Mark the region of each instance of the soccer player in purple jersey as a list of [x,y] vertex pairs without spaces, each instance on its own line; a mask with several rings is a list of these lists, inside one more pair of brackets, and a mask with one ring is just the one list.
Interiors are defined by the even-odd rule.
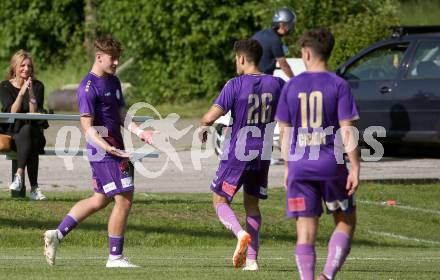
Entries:
[[[44,233],[46,261],[51,265],[55,264],[56,251],[61,240],[81,222],[94,213],[106,207],[113,200],[114,206],[108,221],[109,257],[105,267],[138,267],[128,261],[123,255],[124,234],[128,216],[132,204],[134,187],[133,180],[133,167],[128,159],[129,155],[123,151],[124,147],[121,131],[126,115],[124,100],[119,79],[114,76],[122,50],[121,45],[118,41],[110,37],[102,37],[95,40],[95,60],[91,70],[82,81],[77,91],[77,95],[81,127],[87,138],[88,156],[92,171],[92,182],[95,193],[90,197],[75,204],[56,230],[49,230]],[[151,144],[153,131],[142,131],[134,122],[130,122],[127,127],[129,131],[133,132],[145,142]]]
[[[325,28],[318,28],[305,33],[300,40],[302,56],[308,70],[295,77],[284,86],[276,115],[280,125],[283,148],[288,151],[285,176],[287,216],[295,218],[297,227],[297,241],[295,251],[297,265],[301,280],[313,280],[316,260],[315,243],[320,216],[324,211],[320,200],[324,200],[328,212],[333,213],[336,226],[328,244],[328,256],[323,272],[319,275],[318,280],[334,279],[336,273],[340,269],[349,253],[356,222],[354,194],[358,187],[360,167],[357,148],[350,148],[348,144],[354,142],[354,121],[358,119],[358,112],[348,83],[333,73],[327,71],[326,65],[334,45],[334,36]],[[345,163],[339,161],[344,147],[351,165],[350,171],[347,170]],[[340,134],[335,134],[339,130]]]
[[[259,233],[261,225],[261,215],[259,207],[259,199],[267,199],[268,170],[270,163],[271,149],[274,125],[274,116],[284,81],[279,78],[264,74],[257,68],[262,54],[262,47],[255,39],[244,39],[236,42],[234,46],[237,73],[239,76],[228,81],[210,109],[203,117],[201,121],[201,126],[210,126],[220,117],[231,110],[233,119],[231,137],[224,153],[225,157],[221,161],[211,188],[213,192],[213,205],[220,220],[226,228],[232,231],[238,240],[233,257],[233,265],[237,268],[241,267],[246,263],[244,270],[258,270],[257,258],[259,247]],[[246,213],[246,232],[241,226],[236,216],[230,206],[231,201],[241,186],[244,186],[244,205]]]

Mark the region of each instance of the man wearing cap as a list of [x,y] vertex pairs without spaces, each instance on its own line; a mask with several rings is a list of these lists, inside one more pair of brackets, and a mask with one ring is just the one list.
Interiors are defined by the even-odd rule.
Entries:
[[259,66],[262,72],[272,75],[276,66],[276,62],[278,62],[280,67],[286,75],[290,78],[294,76],[292,70],[286,60],[285,53],[281,38],[289,34],[294,29],[296,21],[296,15],[291,9],[285,8],[279,8],[274,14],[272,18],[272,27],[261,31],[257,32],[252,38],[258,41],[262,45],[263,53]]

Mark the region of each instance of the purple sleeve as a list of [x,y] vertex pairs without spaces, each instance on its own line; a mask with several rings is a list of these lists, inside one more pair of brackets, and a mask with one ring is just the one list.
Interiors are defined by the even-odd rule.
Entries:
[[234,92],[234,88],[233,84],[234,84],[233,80],[229,80],[225,85],[217,98],[214,103],[214,105],[216,105],[220,107],[225,113],[231,110],[232,107],[234,102],[234,96],[235,96]]
[[85,115],[89,115],[93,116],[95,115],[96,93],[93,87],[89,85],[89,86],[80,85],[78,89],[77,95],[78,103],[78,109],[81,116]]
[[339,121],[346,120],[354,120],[359,119],[359,115],[358,113],[356,104],[350,88],[347,82],[343,81],[339,87],[338,98],[338,119]]
[[291,119],[288,105],[287,100],[288,85],[285,85],[282,90],[280,98],[278,104],[276,114],[276,120],[280,122],[291,123]]

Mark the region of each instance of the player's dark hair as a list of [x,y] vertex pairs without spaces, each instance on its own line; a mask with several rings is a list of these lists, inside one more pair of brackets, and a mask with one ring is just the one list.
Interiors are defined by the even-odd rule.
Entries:
[[94,44],[95,52],[99,52],[100,51],[106,54],[110,55],[114,57],[120,57],[121,54],[123,49],[120,42],[112,37],[108,35],[106,36],[100,37],[95,40]]
[[243,40],[239,40],[234,43],[234,51],[236,54],[245,56],[247,61],[248,61],[257,65],[259,64],[262,54],[262,48],[259,42],[253,39],[241,39]]
[[322,60],[327,61],[329,58],[333,49],[335,43],[335,39],[332,33],[328,29],[320,27],[322,28],[316,28],[309,31],[303,34],[299,41],[300,48],[308,48],[312,49],[313,53],[321,58]]

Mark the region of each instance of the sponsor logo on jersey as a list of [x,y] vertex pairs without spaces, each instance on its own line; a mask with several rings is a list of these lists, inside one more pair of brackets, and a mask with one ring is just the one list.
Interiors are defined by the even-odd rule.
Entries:
[[223,182],[222,187],[222,191],[231,196],[233,196],[235,193],[237,186],[235,186],[226,182]]
[[288,208],[289,212],[298,212],[305,211],[306,209],[305,203],[305,199],[302,197],[298,198],[289,198],[288,201]]
[[123,188],[129,188],[134,186],[133,181],[133,177],[129,176],[131,177],[122,178],[121,181],[121,183]]
[[112,191],[117,189],[117,187],[115,183],[114,182],[110,182],[112,183],[109,183],[103,186],[103,189],[105,193],[108,193]]

